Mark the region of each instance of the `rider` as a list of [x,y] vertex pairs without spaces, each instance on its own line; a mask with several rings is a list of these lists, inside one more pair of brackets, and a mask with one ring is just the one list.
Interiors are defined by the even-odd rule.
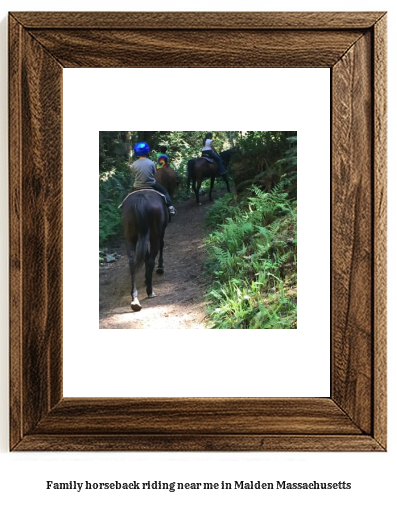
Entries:
[[159,148],[160,150],[160,154],[159,152],[157,156],[157,160],[156,169],[158,170],[168,165],[168,155],[166,155],[166,150],[167,150],[166,146],[160,146]]
[[169,211],[171,215],[175,215],[176,211],[172,204],[170,197],[166,189],[155,180],[154,176],[156,169],[154,162],[147,157],[151,149],[148,144],[144,142],[140,142],[134,145],[134,150],[135,156],[139,158],[131,165],[131,171],[135,179],[134,182],[134,188],[138,189],[147,187],[149,186],[163,194],[164,194]]
[[202,154],[210,157],[211,158],[215,159],[218,164],[219,172],[220,176],[226,174],[226,170],[224,169],[221,157],[220,157],[216,151],[212,141],[212,133],[210,132],[208,133],[207,133],[203,141],[202,148]]

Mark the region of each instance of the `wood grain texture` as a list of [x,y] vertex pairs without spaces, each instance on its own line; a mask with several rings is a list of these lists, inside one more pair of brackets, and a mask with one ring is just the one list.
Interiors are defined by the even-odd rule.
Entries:
[[12,15],[27,29],[35,28],[56,29],[70,29],[77,28],[85,30],[102,28],[103,29],[130,29],[135,28],[160,30],[198,29],[206,31],[220,29],[248,29],[293,30],[310,29],[355,30],[370,29],[383,16],[384,12],[240,12],[211,12],[211,14],[199,12],[55,12],[13,12]]
[[[60,123],[62,115],[62,67],[25,31],[10,22],[10,47],[17,45],[10,71],[13,83],[10,89],[10,138],[12,142],[10,153],[10,217],[10,235],[13,245],[10,252],[10,269],[12,273],[11,326],[11,339],[12,377],[19,379],[11,383],[12,420],[19,419],[21,427],[12,438],[20,431],[27,434],[62,396],[62,349],[60,341],[62,334],[62,129]],[[19,338],[13,335],[18,332]]]
[[336,406],[332,400],[324,398],[296,398],[269,399],[231,398],[224,399],[198,398],[187,399],[179,398],[139,398],[137,399],[65,399],[55,407],[50,414],[42,419],[33,432],[35,434],[80,434],[84,433],[104,435],[113,433],[133,435],[157,434],[161,435],[196,434],[204,435],[209,434],[260,434],[265,427],[267,434],[280,435],[296,434],[305,435],[354,434],[358,435],[363,433],[340,408]]
[[334,377],[332,387],[332,398],[369,434],[372,428],[372,406],[357,401],[364,399],[370,400],[372,388],[372,303],[372,176],[372,104],[371,34],[369,33],[360,39],[334,67],[332,73],[333,114],[332,119],[332,142],[333,148],[332,179],[332,332]]
[[374,220],[373,227],[374,241],[373,262],[374,297],[374,390],[376,394],[374,402],[374,436],[381,445],[386,446],[387,436],[386,414],[387,410],[387,397],[386,393],[387,373],[386,341],[387,329],[387,302],[386,298],[387,288],[387,163],[387,28],[387,20],[385,16],[374,25],[374,39],[375,43],[374,62],[374,192]]
[[[385,351],[386,333],[385,313],[386,257],[386,154],[385,17],[383,13],[234,13],[215,15],[215,29],[208,29],[206,14],[152,13],[35,13],[11,13],[9,19],[10,77],[10,271],[10,449],[22,451],[48,450],[235,451],[380,451],[386,450],[386,386]],[[62,67],[163,66],[202,66],[201,52],[215,44],[212,66],[329,66],[332,70],[332,376],[332,398],[148,399],[62,399]],[[168,26],[166,42],[159,35],[163,20]]]
[[21,148],[21,131],[22,127],[21,110],[20,83],[22,56],[22,27],[10,17],[9,24],[10,41],[9,48],[9,94],[10,98],[9,111],[9,126],[10,130],[9,143],[9,253],[10,279],[10,322],[9,326],[10,332],[10,437],[11,447],[21,440],[24,434],[22,426],[22,395],[23,374],[22,355],[23,340],[22,331],[22,235],[21,210],[21,197],[22,193],[21,184],[22,173]]
[[262,432],[258,435],[249,435],[245,434],[237,435],[186,435],[182,434],[170,435],[151,434],[147,435],[127,435],[115,433],[111,435],[94,435],[88,434],[74,435],[68,434],[60,435],[27,435],[14,450],[23,452],[32,451],[65,451],[74,452],[107,451],[120,452],[124,451],[191,452],[314,452],[370,452],[383,450],[371,436],[341,435],[324,436],[310,435],[290,435],[284,436],[274,435],[268,436]]
[[[224,30],[205,31],[201,30],[179,30],[163,32],[137,29],[135,30],[69,30],[60,32],[59,30],[31,30],[30,33],[65,67],[91,67],[95,68],[110,67],[172,67],[176,68],[227,67],[257,68],[266,67],[330,67],[340,58],[343,53],[361,37],[363,32],[359,31],[292,31]],[[101,47],[100,53],[95,49]]]

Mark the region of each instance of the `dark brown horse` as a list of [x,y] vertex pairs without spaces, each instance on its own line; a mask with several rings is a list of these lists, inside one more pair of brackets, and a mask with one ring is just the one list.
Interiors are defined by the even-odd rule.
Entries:
[[[172,200],[172,198],[174,193],[177,185],[177,173],[169,166],[167,165],[157,170],[154,176],[155,180],[167,190]],[[170,213],[169,218],[170,223],[172,215]]]
[[155,259],[160,252],[159,262],[156,272],[163,275],[163,258],[164,236],[165,231],[168,221],[168,212],[164,198],[154,190],[146,189],[133,192],[128,195],[122,204],[122,215],[123,229],[129,261],[129,267],[131,278],[131,298],[132,296],[131,309],[134,311],[140,311],[142,307],[138,299],[135,277],[137,269],[145,262],[145,277],[146,291],[149,298],[155,297],[152,286],[152,276],[155,265]]
[[[218,164],[214,161],[210,162],[205,157],[200,157],[200,158],[189,160],[188,165],[188,176],[187,189],[189,190],[191,180],[193,191],[195,192],[197,204],[200,204],[199,197],[199,193],[203,180],[211,178],[209,196],[209,200],[212,201],[212,192],[215,179],[219,174]],[[230,192],[230,188],[226,172],[222,176],[226,184],[228,192]]]
[[155,180],[161,185],[166,188],[171,198],[172,198],[176,188],[177,184],[177,173],[169,166],[167,165],[157,170],[154,176]]

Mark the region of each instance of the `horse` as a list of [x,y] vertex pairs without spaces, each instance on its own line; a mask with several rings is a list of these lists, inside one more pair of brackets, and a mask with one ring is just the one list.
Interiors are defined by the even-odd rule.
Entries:
[[157,170],[154,176],[155,180],[161,185],[166,188],[171,198],[172,198],[176,188],[177,184],[177,174],[170,166],[166,165],[165,166]]
[[226,150],[220,153],[219,155],[221,158],[224,166],[226,170],[228,170],[231,159],[234,154],[237,153],[238,149],[237,147],[233,147],[233,148]]
[[157,254],[161,253],[156,271],[159,275],[164,273],[163,260],[164,235],[168,220],[168,211],[164,197],[153,189],[145,189],[131,192],[122,203],[122,219],[123,229],[129,263],[129,269],[131,277],[131,309],[136,312],[143,309],[138,299],[138,292],[136,286],[135,275],[138,268],[145,262],[145,281],[147,296],[151,298],[155,297],[152,286],[152,276],[155,265]]
[[[188,173],[187,190],[189,190],[191,180],[194,193],[195,192],[197,204],[200,205],[199,197],[199,193],[202,182],[204,179],[211,178],[209,196],[209,200],[212,201],[212,192],[215,179],[218,175],[218,165],[215,161],[209,162],[204,156],[196,159],[192,159],[188,161]],[[228,192],[230,192],[230,188],[227,176],[227,172],[221,176],[226,183]]]
[[[178,183],[178,179],[176,173],[170,166],[166,165],[165,166],[157,170],[154,176],[155,180],[167,190],[172,200],[172,198]],[[171,222],[171,215],[169,215],[169,222]]]

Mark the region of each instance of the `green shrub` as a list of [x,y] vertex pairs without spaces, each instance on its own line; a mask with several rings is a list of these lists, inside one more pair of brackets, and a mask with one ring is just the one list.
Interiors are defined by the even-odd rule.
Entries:
[[296,327],[296,286],[297,282],[296,269],[296,202],[288,200],[288,193],[283,192],[284,185],[281,181],[270,193],[265,193],[256,187],[252,187],[239,199],[226,195],[215,202],[208,215],[207,226],[215,229],[208,236],[206,243],[207,253],[206,270],[211,276],[211,285],[205,296],[208,303],[208,314],[211,327],[230,329],[279,329]]
[[132,187],[132,177],[128,163],[123,161],[119,163],[117,167],[113,167],[108,171],[101,172],[99,175],[99,244],[102,248],[112,237],[122,234],[121,219],[121,212],[118,207],[129,192]]

